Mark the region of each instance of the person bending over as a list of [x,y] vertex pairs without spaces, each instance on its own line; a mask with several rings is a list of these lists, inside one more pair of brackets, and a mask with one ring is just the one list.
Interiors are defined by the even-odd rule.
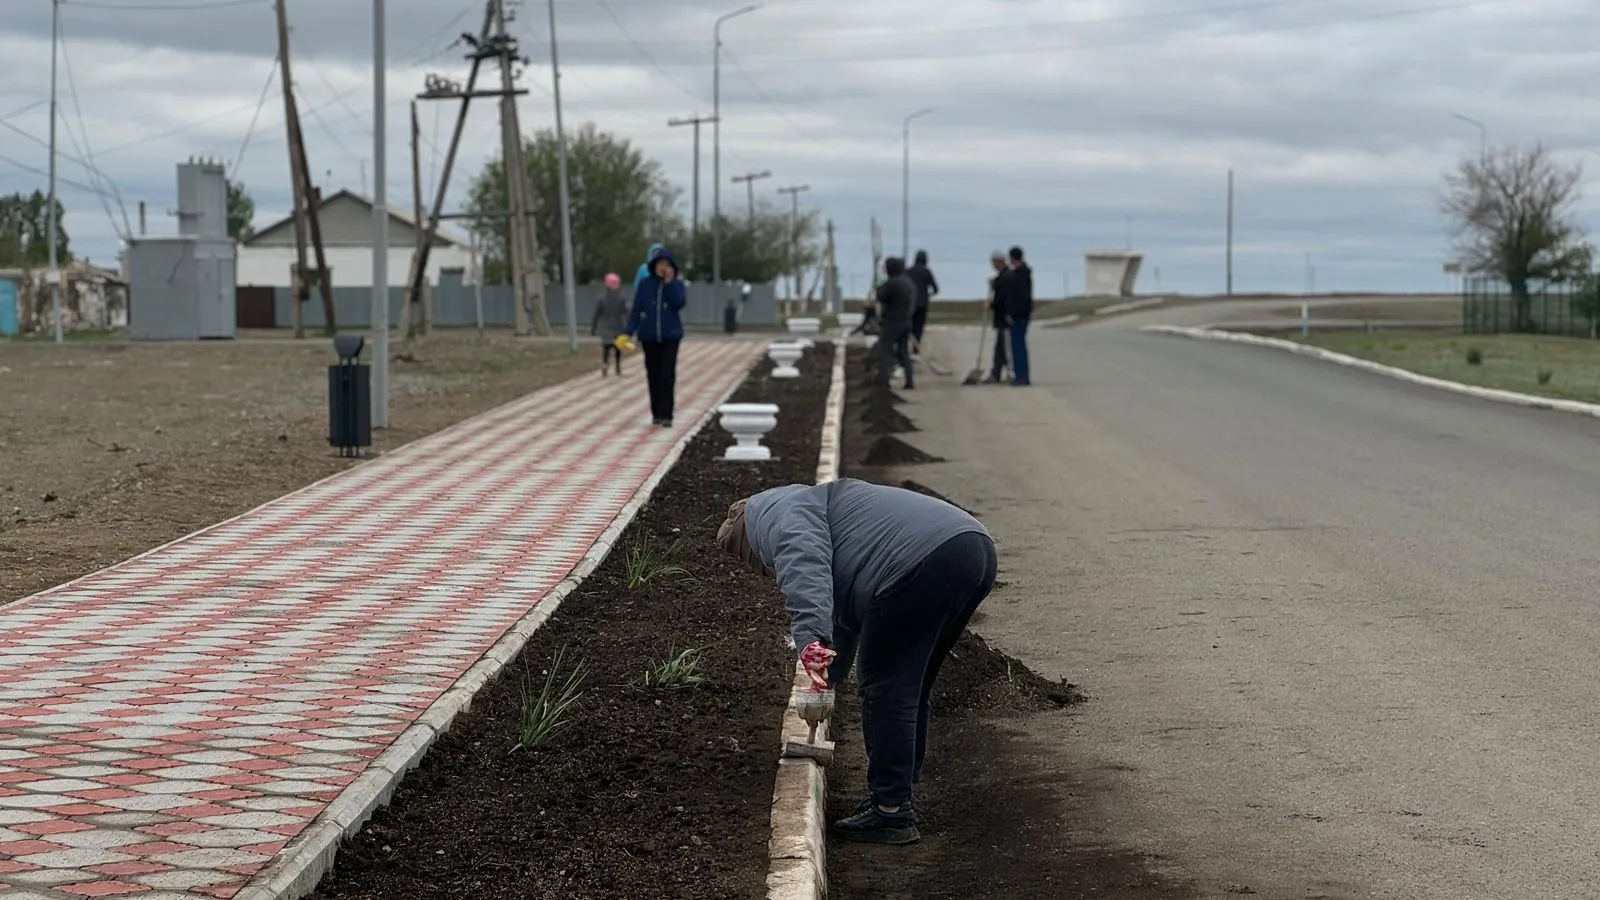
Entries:
[[859,689],[869,797],[852,815],[833,824],[839,837],[863,843],[905,844],[920,839],[912,794],[926,755],[931,693],[941,665],[996,582],[997,564],[993,540],[982,524],[956,506],[918,492],[846,478],[816,486],[792,485],[770,489],[733,504],[717,536],[721,546],[752,569],[775,578],[792,620],[792,636],[815,680],[842,683],[854,663]]

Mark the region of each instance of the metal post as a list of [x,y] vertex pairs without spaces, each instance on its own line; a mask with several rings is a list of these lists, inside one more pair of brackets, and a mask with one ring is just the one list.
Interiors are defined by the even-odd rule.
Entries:
[[777,189],[779,193],[790,195],[792,202],[790,222],[789,265],[793,279],[793,289],[792,300],[800,301],[802,275],[799,254],[798,240],[799,194],[810,189],[810,185],[795,185]]
[[1488,132],[1485,124],[1479,120],[1454,112],[1449,112],[1450,116],[1459,120],[1475,126],[1480,132],[1480,157],[1487,157],[1488,153]]
[[568,181],[568,147],[563,125],[555,8],[555,0],[547,0],[552,61],[552,86],[558,142],[558,176],[559,206],[562,222],[562,269],[569,349],[574,354],[578,352],[578,337],[576,317],[574,254],[571,225],[571,214]]
[[906,116],[903,123],[903,187],[902,210],[902,259],[908,259],[910,255],[909,247],[910,181],[910,125],[912,121],[933,112],[932,108],[926,108]]
[[57,102],[57,63],[59,36],[60,0],[52,0],[52,43],[49,141],[49,174],[47,220],[48,264],[47,282],[50,291],[54,341],[59,344],[64,341],[61,307],[61,281],[58,256],[59,225],[57,211]]
[[695,250],[700,222],[701,148],[701,125],[713,122],[715,117],[702,117],[698,113],[686,118],[671,118],[667,123],[669,127],[693,126],[693,161],[691,231],[687,260],[692,265],[695,261]]
[[724,15],[714,21],[713,108],[713,216],[712,221],[713,243],[713,272],[712,276],[713,296],[719,305],[722,298],[720,190],[720,52],[721,47],[720,30],[725,21],[753,12],[760,8],[760,4],[753,4]]
[[1234,173],[1231,167],[1228,171],[1227,202],[1226,227],[1226,296],[1233,296],[1233,251],[1234,229]]
[[748,226],[753,236],[755,225],[754,214],[755,210],[753,185],[755,181],[771,177],[772,173],[766,170],[758,172],[752,172],[739,176],[735,176],[730,179],[732,183],[744,183],[747,187],[748,221]]
[[386,49],[385,0],[373,0],[373,71],[374,75],[373,150],[373,174],[372,325],[373,339],[371,393],[372,427],[387,428],[389,424],[388,381],[389,330],[388,241],[389,212],[387,203],[386,106]]

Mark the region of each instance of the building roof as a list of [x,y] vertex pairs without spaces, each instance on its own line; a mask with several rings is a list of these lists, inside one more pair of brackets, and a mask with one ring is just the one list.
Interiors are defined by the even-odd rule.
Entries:
[[[347,189],[342,189],[331,195],[325,196],[317,207],[319,211],[341,200],[353,201],[369,209],[374,208],[374,202],[371,198]],[[251,246],[265,236],[293,226],[292,214],[254,231],[249,239],[241,242],[242,246]],[[453,246],[467,248],[470,242],[441,225],[436,234],[435,246]],[[415,219],[392,204],[387,204],[391,220],[414,230],[421,230]]]

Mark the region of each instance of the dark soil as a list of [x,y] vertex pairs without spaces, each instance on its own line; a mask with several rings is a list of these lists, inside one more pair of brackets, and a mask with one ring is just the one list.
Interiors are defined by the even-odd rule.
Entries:
[[863,419],[868,434],[894,434],[915,432],[921,430],[906,416],[892,408],[880,413],[875,413]]
[[[1073,685],[1046,680],[969,631],[944,663],[934,693],[927,765],[916,795],[922,842],[899,849],[829,841],[827,861],[830,900],[1071,900],[1078,898],[1117,898],[1121,900],[1187,900],[1198,895],[1186,886],[1170,884],[1154,873],[1152,859],[1106,843],[1100,824],[1099,803],[1114,802],[1114,774],[1063,756],[1060,734],[1076,726],[1070,708],[1084,699]],[[860,741],[858,700],[851,692],[842,691],[834,722],[837,751],[828,771],[831,820],[843,817],[865,796],[866,759]],[[892,470],[847,464],[845,474],[941,496],[923,484],[895,477]],[[857,417],[845,416],[844,459],[859,459],[860,449],[875,442]],[[999,566],[1003,577],[1007,563],[1002,552]],[[846,398],[859,403],[860,392]]]
[[875,440],[860,461],[862,465],[872,467],[905,466],[941,462],[942,458],[926,453],[891,435],[881,435]]
[[[358,836],[346,843],[314,897],[324,900],[446,898],[545,900],[672,898],[744,900],[765,895],[771,803],[781,712],[790,685],[790,652],[782,644],[788,618],[771,581],[755,576],[715,549],[714,535],[732,501],[774,485],[813,481],[832,348],[819,344],[799,379],[776,381],[754,374],[732,399],[781,405],[779,425],[766,441],[779,460],[761,465],[731,464],[718,458],[730,439],[713,426],[695,437],[608,559],[537,633],[500,680],[488,686]],[[542,748],[516,751],[524,678],[537,690],[558,651],[565,671],[580,660],[587,671],[582,698],[568,728]],[[649,664],[687,648],[703,648],[702,682],[680,688],[646,689],[641,682]],[[685,576],[658,578],[633,591],[624,584],[627,549],[639,547],[672,548],[672,561],[689,569]]]

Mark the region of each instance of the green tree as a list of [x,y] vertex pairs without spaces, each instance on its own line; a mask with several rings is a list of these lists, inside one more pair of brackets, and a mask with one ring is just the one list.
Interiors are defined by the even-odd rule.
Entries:
[[[36,190],[30,195],[16,193],[0,197],[0,266],[35,268],[47,266],[49,257],[48,220],[49,198],[41,191]],[[70,240],[64,224],[65,210],[58,198],[56,203],[58,263],[71,261]]]
[[[794,222],[791,212],[767,201],[758,201],[753,224],[748,214],[735,216],[724,214],[721,220],[722,242],[722,275],[725,281],[761,283],[792,277],[797,268],[807,269],[819,263],[823,253],[819,242],[820,216],[815,210],[803,211]],[[687,277],[696,281],[710,281],[713,273],[714,238],[708,224],[696,235],[686,268]],[[670,236],[676,246],[686,246],[686,229],[681,226]],[[792,252],[798,252],[797,260],[791,257]]]
[[1531,281],[1558,280],[1586,275],[1593,255],[1573,210],[1581,195],[1582,163],[1562,164],[1540,144],[1527,148],[1508,147],[1463,160],[1446,178],[1440,208],[1453,229],[1459,257],[1470,272],[1498,276],[1508,284],[1513,298],[1513,329],[1526,332],[1538,328],[1531,315]]
[[253,220],[255,212],[255,204],[244,183],[228,179],[227,184],[227,205],[228,235],[241,242],[248,240],[253,234]]
[[[578,283],[598,281],[609,271],[623,275],[625,281],[643,260],[644,251],[651,242],[682,230],[675,213],[679,192],[665,176],[661,166],[627,140],[601,131],[591,122],[569,135],[568,162],[575,269]],[[553,129],[544,129],[525,144],[524,158],[534,201],[542,270],[551,283],[559,280],[561,260],[557,140]],[[484,242],[486,276],[495,281],[508,281],[505,249],[507,245],[506,194],[503,164],[499,159],[488,162],[473,183],[465,211],[482,215],[470,227]]]

